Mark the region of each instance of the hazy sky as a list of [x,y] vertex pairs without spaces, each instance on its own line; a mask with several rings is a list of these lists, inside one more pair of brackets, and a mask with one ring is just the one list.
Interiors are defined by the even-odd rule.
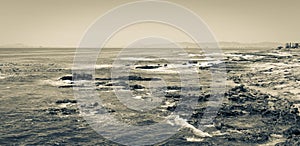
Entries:
[[[51,46],[76,47],[88,27],[100,16],[107,11],[121,4],[132,1],[133,0],[41,0],[0,0],[0,45],[5,45],[9,44],[22,43],[31,46]],[[300,41],[300,0],[169,0],[184,6],[197,13],[209,26],[219,41],[250,42],[275,42]],[[137,26],[136,28],[128,29],[125,34],[138,33],[136,32],[147,34],[152,29],[138,29],[142,26]],[[119,39],[115,43],[115,45],[121,45],[123,40]],[[176,41],[187,41],[178,37]]]

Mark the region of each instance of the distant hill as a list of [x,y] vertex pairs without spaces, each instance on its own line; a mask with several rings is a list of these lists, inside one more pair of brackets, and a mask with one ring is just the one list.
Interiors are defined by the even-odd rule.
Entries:
[[[281,45],[282,46],[284,46],[284,43],[272,42],[268,42],[252,43],[248,43],[230,42],[219,42],[219,46],[222,48],[264,48],[276,48]],[[0,48],[72,48],[63,46],[59,47],[52,47],[36,46],[32,46],[21,43],[14,43],[16,44],[12,44],[0,45]],[[199,43],[199,46],[197,44],[188,42],[178,42],[177,44],[184,48],[197,48],[200,46],[202,48],[204,48],[210,45],[212,43]],[[142,45],[138,45],[138,47],[151,48],[173,48],[174,46],[174,44],[140,44]],[[77,46],[73,47],[76,48],[76,47]]]
[[[247,48],[276,48],[281,45],[285,45],[283,43],[273,42],[268,42],[252,43],[248,43],[230,42],[219,42],[219,47],[222,48],[241,48],[239,49]],[[199,43],[198,45],[194,43],[186,42],[179,42],[177,44],[184,48],[196,48],[200,47],[201,48],[205,48],[211,45],[211,43]],[[170,48],[174,46],[175,45],[169,44],[150,44],[152,45],[146,44],[148,45],[144,44],[146,45],[140,45],[140,47],[151,48]]]
[[[273,42],[268,42],[252,43],[247,43],[231,42],[219,42],[219,47],[224,48],[275,48],[281,45],[283,45],[283,43]],[[197,47],[197,44],[185,42],[179,44],[181,44],[181,45],[186,47],[187,48],[193,48]],[[199,46],[204,48],[210,44],[211,43],[200,43]]]
[[10,44],[0,45],[0,48],[40,48],[38,47],[37,47],[26,45],[22,43],[16,43],[14,44]]

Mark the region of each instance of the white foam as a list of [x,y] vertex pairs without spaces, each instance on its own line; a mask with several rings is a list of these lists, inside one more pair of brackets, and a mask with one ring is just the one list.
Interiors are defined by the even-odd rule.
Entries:
[[211,135],[198,129],[192,125],[188,123],[186,119],[180,118],[179,116],[175,116],[175,119],[174,116],[171,116],[168,118],[172,120],[172,121],[169,120],[168,123],[172,125],[177,125],[181,127],[182,128],[187,128],[191,130],[193,134],[197,135],[195,136],[204,137],[212,137]]
[[[171,74],[175,74],[179,73],[175,70],[174,71],[175,67],[174,65],[169,65],[165,67],[161,67],[153,69],[138,69],[145,72],[147,72],[160,73]],[[139,66],[135,66],[135,68],[137,67]]]
[[203,62],[198,65],[201,67],[211,67],[211,66],[223,63],[222,61],[218,60],[216,61],[211,61]]
[[72,81],[66,80],[65,81],[59,80],[55,81],[49,80],[44,80],[43,83],[52,85],[53,86],[60,86],[73,85],[69,83]]
[[0,73],[0,79],[5,79],[5,75]]
[[95,69],[99,69],[108,68],[112,68],[112,65],[108,64],[104,64],[100,65],[95,65]]
[[136,97],[132,97],[132,98],[140,100],[142,99],[142,96],[134,96]]
[[161,105],[161,107],[165,108],[169,107],[173,107],[177,104],[175,102],[171,102],[167,101],[166,100],[165,105]]
[[153,61],[158,60],[153,58],[138,57],[122,57],[124,58],[120,58],[120,60],[134,61]]
[[187,56],[192,57],[202,57],[204,55],[200,54],[190,54]]
[[202,142],[204,139],[192,137],[186,137],[186,140],[189,142]]

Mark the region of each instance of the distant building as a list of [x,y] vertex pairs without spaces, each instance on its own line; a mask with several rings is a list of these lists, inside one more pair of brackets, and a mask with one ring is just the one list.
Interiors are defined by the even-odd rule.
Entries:
[[295,49],[296,48],[300,48],[299,43],[286,43],[286,47],[284,47],[289,49],[290,48]]

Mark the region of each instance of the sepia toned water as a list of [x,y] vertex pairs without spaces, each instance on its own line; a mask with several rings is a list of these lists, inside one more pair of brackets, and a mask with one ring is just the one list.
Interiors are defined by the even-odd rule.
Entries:
[[[233,49],[224,50],[224,58],[227,70],[227,86],[224,100],[212,127],[208,126],[205,131],[213,136],[204,138],[196,135],[189,129],[183,128],[170,138],[156,145],[280,145],[299,145],[299,112],[297,107],[300,103],[299,80],[300,69],[299,60],[299,50],[260,50],[256,49],[244,51],[237,51]],[[73,61],[76,49],[0,49],[0,118],[1,123],[0,134],[0,145],[120,145],[104,138],[91,128],[78,109],[73,93],[73,89],[66,80],[59,79],[72,73]],[[154,65],[161,64],[162,67],[151,69],[141,69],[132,73],[137,76],[148,77],[154,74],[170,80],[168,91],[174,93],[174,96],[166,97],[169,104],[164,103],[160,108],[165,110],[162,114],[155,112],[141,117],[121,106],[115,106],[117,102],[111,86],[115,86],[108,80],[103,80],[110,77],[110,67],[118,53],[119,49],[107,49],[102,52],[97,62],[96,72],[98,92],[112,114],[118,116],[120,120],[131,124],[144,125],[156,123],[162,115],[171,113],[173,105],[177,99],[176,94],[178,94],[175,87],[180,87],[172,69],[171,63],[155,59],[131,57],[123,58],[129,60],[138,60],[137,65]],[[205,102],[209,96],[210,71],[206,67],[209,63],[209,56],[202,57],[198,50],[188,50],[192,60],[197,60],[196,64],[201,82],[201,91],[196,93],[199,104],[190,119],[185,119],[192,125],[197,126],[205,108]],[[134,89],[137,93],[136,100],[145,96],[147,91]],[[132,85],[146,86],[148,82],[134,81]],[[193,66],[193,62],[187,62],[186,66]],[[169,63],[167,67],[162,66]]]

